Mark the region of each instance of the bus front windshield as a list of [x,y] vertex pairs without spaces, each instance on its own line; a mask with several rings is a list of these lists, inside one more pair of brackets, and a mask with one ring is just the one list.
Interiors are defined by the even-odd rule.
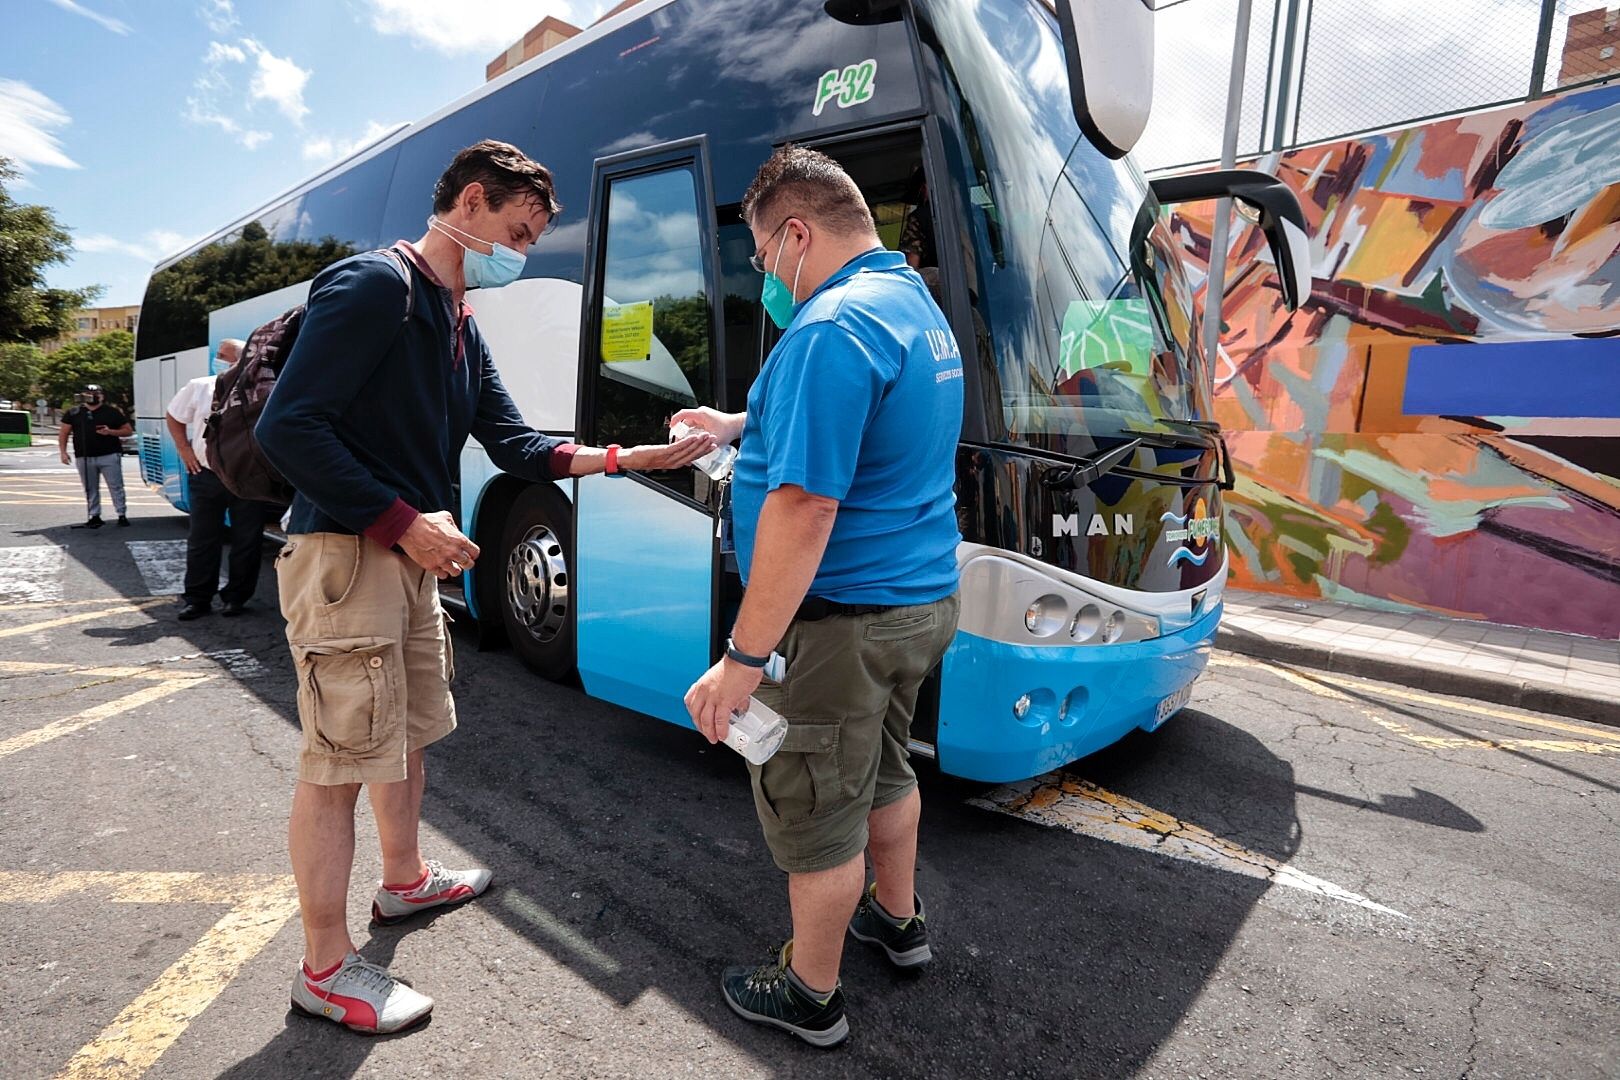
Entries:
[[972,249],[965,261],[981,369],[986,426],[993,439],[1068,454],[1086,454],[1098,443],[1209,416],[1207,377],[1194,343],[1191,295],[1165,218],[1141,174],[1127,161],[1109,161],[1081,136],[1072,112],[1060,39],[1053,15],[1036,0],[932,0],[922,6],[945,73],[956,171],[963,179],[962,204]]

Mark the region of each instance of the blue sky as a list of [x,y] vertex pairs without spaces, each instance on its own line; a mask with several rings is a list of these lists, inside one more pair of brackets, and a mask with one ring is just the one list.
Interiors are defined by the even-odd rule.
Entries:
[[19,162],[25,174],[13,197],[50,206],[76,239],[73,261],[48,272],[51,286],[106,285],[101,305],[139,303],[151,265],[310,175],[382,129],[424,116],[481,84],[485,64],[548,13],[583,26],[611,4],[603,0],[132,0],[0,0],[0,154]]

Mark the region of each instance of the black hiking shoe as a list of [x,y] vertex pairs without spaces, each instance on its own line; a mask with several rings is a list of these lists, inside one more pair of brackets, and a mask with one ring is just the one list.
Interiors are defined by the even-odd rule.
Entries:
[[814,995],[789,970],[792,946],[790,941],[772,950],[770,959],[757,969],[741,966],[727,968],[722,977],[722,991],[729,1006],[744,1019],[784,1029],[818,1048],[831,1048],[844,1041],[849,1033],[841,984],[823,999]]
[[104,526],[104,522],[102,518],[99,514],[90,517],[85,523],[83,527],[89,529],[98,529]]
[[117,527],[130,527],[131,523],[128,519],[126,515],[120,514],[117,519]]
[[849,926],[849,932],[856,940],[882,948],[894,966],[905,969],[915,968],[928,964],[932,958],[925,925],[925,913],[920,897],[914,898],[916,914],[904,920],[896,919],[881,907],[876,898],[876,885],[874,881],[863,895]]

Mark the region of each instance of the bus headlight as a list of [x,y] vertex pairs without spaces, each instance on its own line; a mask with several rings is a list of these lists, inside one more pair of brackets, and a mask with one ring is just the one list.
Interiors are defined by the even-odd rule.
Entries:
[[1031,603],[1025,613],[1025,624],[1028,631],[1037,637],[1048,637],[1053,635],[1067,623],[1067,603],[1061,597],[1048,593]]

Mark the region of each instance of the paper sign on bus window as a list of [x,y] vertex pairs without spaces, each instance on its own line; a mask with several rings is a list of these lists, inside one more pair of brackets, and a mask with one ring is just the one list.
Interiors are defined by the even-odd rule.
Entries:
[[601,350],[603,363],[619,363],[645,361],[650,357],[653,328],[653,302],[642,302],[616,305],[603,305]]
[[1105,368],[1144,377],[1150,375],[1153,355],[1153,331],[1147,300],[1139,298],[1121,298],[1104,301],[1076,300],[1070,302],[1064,316],[1060,338],[1061,370],[1066,376],[1083,370]]

